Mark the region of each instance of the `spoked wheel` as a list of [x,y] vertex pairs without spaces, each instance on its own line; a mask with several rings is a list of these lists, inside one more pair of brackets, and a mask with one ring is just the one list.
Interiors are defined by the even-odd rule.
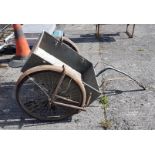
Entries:
[[30,115],[40,120],[50,121],[59,120],[63,119],[72,115],[76,113],[80,110],[84,110],[84,108],[83,107],[86,101],[86,94],[85,89],[81,81],[82,80],[77,80],[74,75],[70,72],[66,70],[61,67],[50,65],[43,65],[35,67],[34,67],[30,69],[23,73],[17,82],[16,91],[16,98],[21,107]]

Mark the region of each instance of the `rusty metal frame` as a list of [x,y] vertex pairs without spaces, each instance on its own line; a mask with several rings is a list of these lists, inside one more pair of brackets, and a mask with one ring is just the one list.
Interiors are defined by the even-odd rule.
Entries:
[[96,24],[96,37],[99,38],[100,36],[100,32],[99,34],[100,30],[100,24]]
[[54,104],[59,105],[61,106],[70,108],[78,110],[86,111],[87,110],[82,107],[75,106],[73,105],[65,104],[61,102],[59,102],[53,101]]
[[135,24],[133,24],[132,31],[133,32],[129,32],[129,31],[128,27],[132,24],[127,24],[126,29],[126,34],[127,34],[129,38],[133,38],[135,28]]
[[51,102],[53,102],[55,98],[55,96],[56,96],[61,85],[65,77],[65,67],[63,65],[62,69],[63,68],[62,74],[56,87],[53,93],[51,98]]
[[89,106],[92,96],[92,91],[91,94],[90,92],[86,103],[86,107]]
[[[126,34],[127,34],[129,38],[133,38],[135,28],[135,24],[133,24],[132,31],[133,32],[129,32],[129,31],[128,27],[132,24],[127,24],[126,29]],[[99,38],[100,36],[100,25],[102,24],[96,24],[96,37]]]

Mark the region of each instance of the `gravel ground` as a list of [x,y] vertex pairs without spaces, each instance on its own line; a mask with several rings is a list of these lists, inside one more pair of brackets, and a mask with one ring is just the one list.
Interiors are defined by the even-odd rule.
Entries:
[[[105,25],[101,26],[101,35],[99,41],[95,36],[95,25],[59,25],[59,28],[63,29],[66,35],[76,43],[80,50],[80,54],[86,58],[94,64],[98,63],[95,69],[96,73],[102,69],[108,67],[106,64],[112,65],[118,69],[127,73],[140,82],[146,87],[146,91],[140,91],[139,87],[136,83],[114,71],[107,71],[98,78],[99,85],[104,78],[105,81],[104,90],[108,90],[107,94],[109,103],[109,106],[106,111],[107,113],[107,118],[111,123],[110,129],[155,129],[155,107],[154,103],[155,99],[155,54],[154,50],[155,44],[155,25],[136,25],[135,30],[134,38],[129,39],[125,33],[126,25]],[[14,69],[8,67],[4,68],[0,68],[0,128],[3,129],[85,129],[92,129],[96,130],[103,129],[99,123],[104,119],[103,110],[97,100],[92,103],[90,107],[88,107],[86,112],[81,112],[64,121],[58,122],[41,122],[31,118],[21,110],[16,101],[14,95],[15,83],[21,73],[20,74],[20,69]],[[9,54],[5,55],[3,53],[0,57],[0,63],[5,62],[6,64],[13,55]],[[112,93],[117,90],[118,93]]]

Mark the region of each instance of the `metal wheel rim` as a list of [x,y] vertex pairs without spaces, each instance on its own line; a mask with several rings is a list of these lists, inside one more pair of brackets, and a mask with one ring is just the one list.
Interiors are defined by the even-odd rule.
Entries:
[[75,43],[68,38],[66,37],[62,37],[64,43],[68,45],[70,47],[75,51],[78,53],[79,53],[79,50]]
[[[67,115],[66,116],[57,118],[43,119],[34,115],[33,114],[28,112],[23,106],[20,102],[19,95],[20,88],[24,82],[25,81],[26,81],[29,75],[34,74],[38,72],[46,71],[49,70],[47,71],[52,71],[60,73],[62,72],[62,67],[55,66],[49,65],[42,65],[40,66],[34,67],[30,69],[23,73],[19,79],[18,79],[16,87],[16,97],[17,101],[22,108],[27,113],[31,116],[43,121],[51,121],[60,120],[70,116],[74,114],[75,113],[70,113]],[[66,72],[66,75],[73,79],[76,84],[78,85],[82,95],[83,99],[81,105],[81,107],[84,107],[86,100],[86,92],[84,86],[81,81],[80,79],[75,78],[73,74],[69,72]]]

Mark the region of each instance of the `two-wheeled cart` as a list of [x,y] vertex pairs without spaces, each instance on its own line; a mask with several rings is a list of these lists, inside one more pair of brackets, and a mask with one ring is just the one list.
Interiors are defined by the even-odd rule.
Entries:
[[92,63],[87,60],[78,54],[78,51],[73,43],[62,39],[57,39],[46,32],[43,32],[38,41],[36,45],[33,47],[31,56],[30,57],[22,69],[23,74],[20,77],[17,82],[16,91],[16,98],[21,107],[30,115],[40,120],[44,120],[48,121],[55,120],[59,120],[70,116],[81,111],[85,111],[85,107],[89,106],[100,94],[95,75],[94,69]]
[[57,39],[46,32],[43,32],[40,37],[36,45],[33,47],[31,56],[30,57],[25,64],[22,69],[23,74],[19,78],[17,82],[16,91],[16,98],[21,107],[31,116],[36,118],[40,120],[50,121],[63,119],[81,111],[85,111],[87,106],[88,106],[96,99],[100,96],[99,87],[96,80],[96,76],[99,76],[104,70],[112,69],[127,76],[133,80],[141,87],[145,89],[139,82],[132,78],[128,75],[122,72],[110,67],[100,71],[95,77],[95,73],[93,64],[79,54],[77,48],[73,42],[69,40],[63,40],[63,36],[61,39]]

